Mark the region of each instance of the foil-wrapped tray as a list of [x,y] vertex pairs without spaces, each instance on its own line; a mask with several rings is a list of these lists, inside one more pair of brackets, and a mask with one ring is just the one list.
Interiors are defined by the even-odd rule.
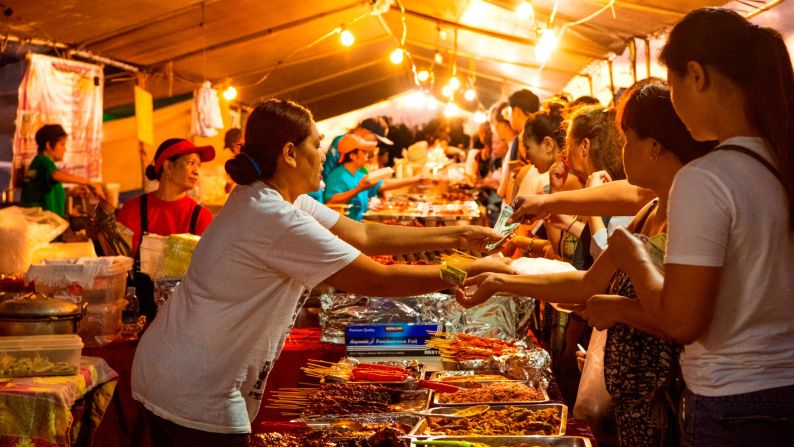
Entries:
[[[526,401],[493,401],[471,402],[462,403],[446,402],[441,402],[440,400],[441,394],[434,392],[431,401],[431,405],[435,407],[448,407],[452,406],[457,407],[477,405],[485,404],[490,405],[503,405],[507,404],[511,405],[524,404],[532,404],[548,402],[549,398],[546,388],[537,386],[533,382],[515,381],[510,382],[527,384],[528,386],[536,388],[540,392],[541,396],[539,399]],[[486,385],[498,382],[477,382],[483,385]],[[457,386],[461,386],[461,383],[452,383]]]
[[[553,409],[557,410],[560,420],[560,426],[558,431],[547,436],[561,436],[565,434],[567,425],[568,409],[566,405],[557,403],[547,403],[545,404],[519,404],[491,405],[491,410],[502,410],[508,407],[518,407],[523,409],[538,410]],[[443,436],[449,436],[444,434],[435,434],[429,433],[429,422],[428,418],[422,418],[413,429],[410,433],[411,436],[420,437],[428,437],[437,438]],[[452,407],[448,406],[433,408],[427,411],[436,414],[450,414],[459,411],[463,408],[474,406],[475,405],[468,405],[466,406],[456,406]],[[494,434],[493,436],[508,437],[523,436],[531,436],[528,434],[518,433],[513,435]]]
[[475,377],[482,375],[488,375],[490,376],[499,375],[503,377],[503,379],[492,379],[484,380],[485,382],[504,381],[513,381],[518,379],[512,379],[499,373],[498,371],[491,372],[472,370],[445,370],[443,371],[435,371],[430,374],[429,380],[434,381],[440,381],[454,385],[457,381],[446,381],[443,379],[452,377],[459,378],[471,378],[470,381],[477,381]]
[[[459,441],[477,443],[483,444],[489,447],[592,447],[591,441],[587,438],[582,437],[566,436],[551,437],[541,436],[514,436],[510,437],[502,436],[445,436],[428,438],[426,440],[451,441]],[[411,446],[420,447],[414,440]]]

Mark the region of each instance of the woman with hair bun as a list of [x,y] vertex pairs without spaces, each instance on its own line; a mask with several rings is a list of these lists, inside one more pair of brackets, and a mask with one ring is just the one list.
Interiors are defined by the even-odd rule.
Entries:
[[158,188],[154,191],[129,200],[120,209],[117,220],[132,230],[134,234],[132,247],[133,255],[137,255],[143,234],[148,233],[166,236],[172,234],[189,233],[201,236],[214,217],[211,213],[186,194],[197,185],[201,163],[213,160],[216,154],[212,146],[197,147],[187,139],[173,138],[164,141],[158,148],[151,164],[147,166],[145,173],[149,180],[158,180]]
[[609,242],[610,259],[632,279],[642,308],[668,336],[684,346],[679,360],[686,387],[681,403],[681,443],[685,446],[791,445],[794,435],[794,234],[794,128],[794,71],[782,36],[772,29],[756,26],[737,13],[725,9],[707,8],[692,11],[673,27],[659,58],[667,67],[673,107],[696,141],[719,140],[716,150],[688,164],[677,173],[670,192],[668,212],[669,223],[664,276],[659,274],[640,242],[625,231],[616,231]]
[[[238,184],[198,244],[188,272],[172,298],[165,303],[138,345],[132,372],[132,396],[143,404],[154,428],[153,446],[187,445],[199,438],[202,445],[247,446],[251,425],[263,397],[266,380],[303,303],[304,292],[323,282],[346,292],[375,296],[410,296],[449,288],[449,284],[440,277],[440,266],[380,265],[366,255],[408,253],[434,249],[467,248],[478,251],[502,237],[492,229],[474,226],[419,228],[360,223],[340,215],[306,195],[320,187],[324,154],[319,150],[321,139],[310,111],[294,102],[269,98],[255,108],[248,119],[242,151],[225,165],[233,180]],[[504,262],[487,258],[460,266],[470,274],[486,271],[512,271]]]

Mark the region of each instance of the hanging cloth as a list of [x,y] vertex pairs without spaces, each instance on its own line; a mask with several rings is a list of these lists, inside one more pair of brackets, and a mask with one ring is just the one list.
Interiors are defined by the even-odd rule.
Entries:
[[191,136],[212,137],[218,135],[218,129],[223,129],[224,127],[217,90],[211,88],[210,82],[205,81],[199,89],[195,90],[191,110]]

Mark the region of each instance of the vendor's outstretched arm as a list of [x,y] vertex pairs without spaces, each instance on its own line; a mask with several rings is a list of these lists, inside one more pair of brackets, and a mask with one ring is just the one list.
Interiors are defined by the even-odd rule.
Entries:
[[[327,278],[324,282],[346,292],[372,296],[395,297],[408,296],[439,291],[453,286],[440,278],[440,266],[381,265],[365,255],[361,255],[351,263],[333,275]],[[474,275],[487,271],[495,271],[508,272],[512,271],[511,267],[506,263],[494,259],[484,258],[476,261],[456,266]]]
[[624,216],[634,215],[655,196],[652,191],[629,184],[627,180],[618,180],[594,187],[571,191],[563,191],[545,195],[517,196],[512,205],[516,210],[512,218],[516,220],[528,219],[535,215],[558,214],[566,214],[588,216],[599,216],[603,215]]
[[429,250],[438,250],[454,248],[467,248],[481,252],[485,251],[485,245],[501,240],[501,235],[489,228],[474,226],[458,226],[423,228],[378,224],[367,224],[355,221],[343,216],[330,230],[339,237],[368,255],[401,254]]

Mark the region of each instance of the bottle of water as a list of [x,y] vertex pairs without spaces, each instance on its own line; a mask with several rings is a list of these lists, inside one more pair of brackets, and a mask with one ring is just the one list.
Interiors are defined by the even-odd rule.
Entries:
[[127,287],[126,290],[125,299],[128,303],[122,312],[122,338],[126,340],[136,340],[138,337],[138,333],[142,327],[139,323],[139,302],[136,293],[136,287]]

